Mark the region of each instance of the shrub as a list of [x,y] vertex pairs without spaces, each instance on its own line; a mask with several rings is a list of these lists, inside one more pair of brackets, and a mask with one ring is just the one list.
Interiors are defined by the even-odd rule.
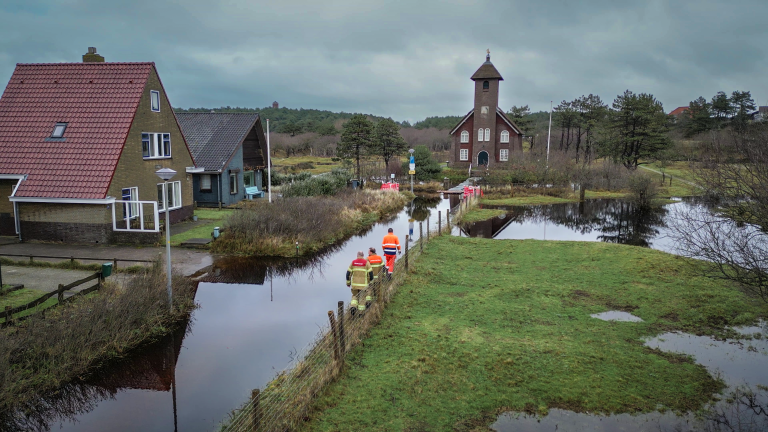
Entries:
[[643,208],[649,207],[658,194],[656,183],[651,177],[643,173],[636,173],[628,178],[628,186],[631,193],[630,200],[634,202],[638,207]]
[[351,178],[349,171],[339,169],[335,169],[330,173],[308,178],[288,184],[281,189],[283,197],[304,197],[324,195],[334,195],[343,189],[346,188]]
[[303,181],[308,179],[312,177],[312,174],[308,172],[299,172],[301,173],[290,174],[272,173],[272,186],[276,186],[288,184],[298,181]]
[[[438,162],[433,158],[430,150],[424,145],[419,145],[414,148],[414,157],[416,168],[415,179],[422,181],[435,180],[440,178],[440,173],[442,172],[442,168]],[[407,161],[402,164],[403,171],[407,173],[409,166],[409,161]]]

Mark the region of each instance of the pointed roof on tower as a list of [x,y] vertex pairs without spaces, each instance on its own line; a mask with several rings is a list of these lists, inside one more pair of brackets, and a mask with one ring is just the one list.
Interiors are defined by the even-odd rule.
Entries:
[[475,73],[471,77],[472,80],[493,79],[503,80],[502,76],[490,61],[490,52],[491,51],[487,50],[486,60]]

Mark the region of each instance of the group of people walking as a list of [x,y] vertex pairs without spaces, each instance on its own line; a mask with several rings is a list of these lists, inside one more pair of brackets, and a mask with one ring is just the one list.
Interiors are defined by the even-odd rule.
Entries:
[[346,274],[346,283],[352,292],[352,299],[350,303],[350,312],[353,316],[357,314],[362,315],[374,300],[375,292],[383,278],[390,277],[394,269],[396,255],[402,253],[399,238],[393,233],[393,229],[389,228],[382,241],[382,248],[386,261],[380,256],[376,254],[376,248],[370,247],[367,259],[363,251],[357,252],[357,257],[350,265]]

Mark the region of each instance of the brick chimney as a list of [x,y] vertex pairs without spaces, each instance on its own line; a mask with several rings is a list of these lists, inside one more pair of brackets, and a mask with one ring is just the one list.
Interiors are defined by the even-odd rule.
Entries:
[[89,62],[105,62],[105,58],[97,53],[96,48],[94,47],[89,47],[88,50],[87,54],[83,55],[82,58],[84,63]]

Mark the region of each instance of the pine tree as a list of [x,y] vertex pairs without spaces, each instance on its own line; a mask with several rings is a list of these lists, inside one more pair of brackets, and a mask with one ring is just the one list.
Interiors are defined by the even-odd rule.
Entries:
[[376,125],[374,131],[374,138],[370,153],[383,158],[385,163],[385,167],[389,168],[389,162],[392,157],[404,154],[408,148],[408,145],[400,133],[400,126],[390,118],[379,121]]
[[356,163],[356,178],[360,181],[360,157],[368,153],[372,145],[374,133],[374,129],[373,125],[364,114],[355,114],[343,126],[343,130],[336,151],[338,157],[345,159],[353,159]]

